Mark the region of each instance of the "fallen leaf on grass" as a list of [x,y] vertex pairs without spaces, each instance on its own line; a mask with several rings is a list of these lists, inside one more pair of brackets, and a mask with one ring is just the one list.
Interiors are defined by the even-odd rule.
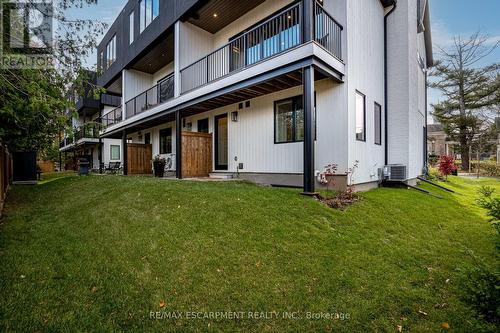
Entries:
[[162,308],[166,307],[166,302],[163,300],[162,299],[159,303],[159,307]]
[[429,314],[421,310],[418,310],[418,313],[423,315],[426,316]]
[[402,332],[402,325],[397,325],[397,327],[396,327],[398,332]]
[[450,327],[449,323],[445,322],[444,321],[441,325],[442,328],[445,329],[450,329]]
[[92,287],[91,291],[92,293],[96,293],[98,289],[98,288],[94,286],[95,287]]

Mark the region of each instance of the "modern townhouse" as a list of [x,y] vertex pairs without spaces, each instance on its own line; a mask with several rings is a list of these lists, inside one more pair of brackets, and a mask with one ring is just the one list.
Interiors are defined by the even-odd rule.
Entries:
[[[247,0],[243,1],[221,0],[129,0],[98,47],[98,64],[102,72],[97,81],[111,94],[121,96],[121,105],[116,108],[105,106],[103,112],[104,129],[101,133],[103,138],[121,139],[125,174],[150,172],[152,157],[158,154],[168,158],[177,178],[194,177],[238,177],[266,184],[303,187],[305,193],[313,193],[318,183],[318,175],[328,163],[338,164],[339,183],[353,182],[359,190],[377,186],[384,176],[384,166],[397,164],[400,179],[412,181],[422,174],[426,164],[426,71],[433,63],[428,0]],[[354,165],[358,166],[351,180],[347,173]]]
[[71,125],[70,130],[65,133],[60,145],[60,151],[71,158],[73,167],[76,166],[78,159],[85,158],[90,164],[90,168],[95,171],[102,171],[109,166],[110,163],[121,163],[122,149],[120,139],[104,139],[100,138],[100,132],[102,128],[101,115],[101,110],[105,107],[115,107],[119,106],[122,98],[103,93],[100,98],[95,98],[93,92],[92,85],[96,85],[97,74],[89,71],[89,84],[85,87],[82,97],[75,93],[70,99],[74,102],[76,108],[75,112],[68,110],[68,121]]

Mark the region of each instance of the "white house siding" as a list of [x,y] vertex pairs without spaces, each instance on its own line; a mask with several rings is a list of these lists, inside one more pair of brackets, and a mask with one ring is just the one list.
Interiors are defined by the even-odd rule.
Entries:
[[[123,160],[123,152],[121,148],[122,144],[120,139],[103,139],[102,154],[103,164],[107,165],[111,162],[122,162]],[[120,146],[120,159],[118,160],[111,160],[111,145],[115,145]]]
[[[197,120],[209,118],[209,132],[214,133],[214,116],[226,113],[228,117],[228,172],[235,172],[238,164],[243,162],[244,168],[240,172],[294,174],[303,172],[303,142],[274,144],[274,102],[280,100],[302,94],[302,87],[297,87],[252,99],[250,107],[239,110],[237,104],[235,104],[186,118],[186,124],[192,123],[191,131],[197,131]],[[346,130],[345,124],[347,117],[343,102],[340,85],[330,80],[316,82],[318,130],[316,148],[316,167],[319,171],[328,163],[338,163],[344,170],[347,165],[347,149],[344,141]],[[145,133],[151,133],[153,155],[159,154],[159,130],[171,126],[173,138],[173,150],[175,154],[175,123],[167,123],[160,126],[141,131],[142,140],[139,140],[139,133],[134,133],[128,136],[135,143],[143,143]],[[234,111],[238,111],[238,122],[232,122],[230,114]]]
[[134,70],[123,70],[123,99],[122,103],[126,103],[126,102],[150,88],[153,84],[153,75],[138,71]]
[[[378,169],[384,166],[384,145],[375,145],[374,140],[375,129],[374,114],[374,105],[375,101],[384,108],[384,10],[379,0],[349,0],[347,6],[347,28],[345,32],[347,39],[347,73],[346,88],[348,112],[349,116],[346,137],[349,152],[348,167],[352,167],[359,160],[359,166],[354,175],[354,183],[362,183],[378,181]],[[355,128],[356,120],[356,91],[360,92],[366,96],[366,142],[356,140]],[[382,125],[382,139],[384,134]]]
[[422,173],[423,161],[423,128],[425,124],[425,84],[422,72],[418,63],[417,51],[420,43],[421,55],[425,60],[425,48],[421,39],[423,34],[417,36],[417,6],[414,0],[398,1],[397,8],[389,18],[388,25],[389,32],[388,49],[388,72],[389,78],[388,85],[389,103],[388,108],[389,116],[388,120],[389,132],[389,163],[402,164],[408,166],[408,177],[413,179]]
[[180,55],[179,64],[181,70],[210,53],[213,49],[213,35],[210,33],[198,27],[187,22],[180,22],[180,35],[179,39]]

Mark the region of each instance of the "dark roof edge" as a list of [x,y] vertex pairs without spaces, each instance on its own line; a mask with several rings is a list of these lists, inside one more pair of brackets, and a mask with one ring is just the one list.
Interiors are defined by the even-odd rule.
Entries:
[[432,41],[431,26],[429,3],[430,0],[427,0],[426,3],[424,18],[424,21],[423,21],[425,29],[424,35],[425,37],[426,56],[427,62],[427,66],[428,68],[433,66],[434,64],[433,49]]

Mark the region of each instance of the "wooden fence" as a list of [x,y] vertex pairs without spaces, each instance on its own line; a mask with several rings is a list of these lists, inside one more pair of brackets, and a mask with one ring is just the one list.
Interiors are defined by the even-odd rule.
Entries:
[[186,178],[195,177],[208,177],[210,172],[212,171],[212,134],[192,132],[182,132],[182,176]]
[[7,193],[9,187],[12,182],[12,156],[6,147],[0,144],[0,217],[2,212],[5,200]]
[[138,144],[132,144],[128,143],[127,146],[127,162],[128,174],[131,175],[152,174],[152,145]]

